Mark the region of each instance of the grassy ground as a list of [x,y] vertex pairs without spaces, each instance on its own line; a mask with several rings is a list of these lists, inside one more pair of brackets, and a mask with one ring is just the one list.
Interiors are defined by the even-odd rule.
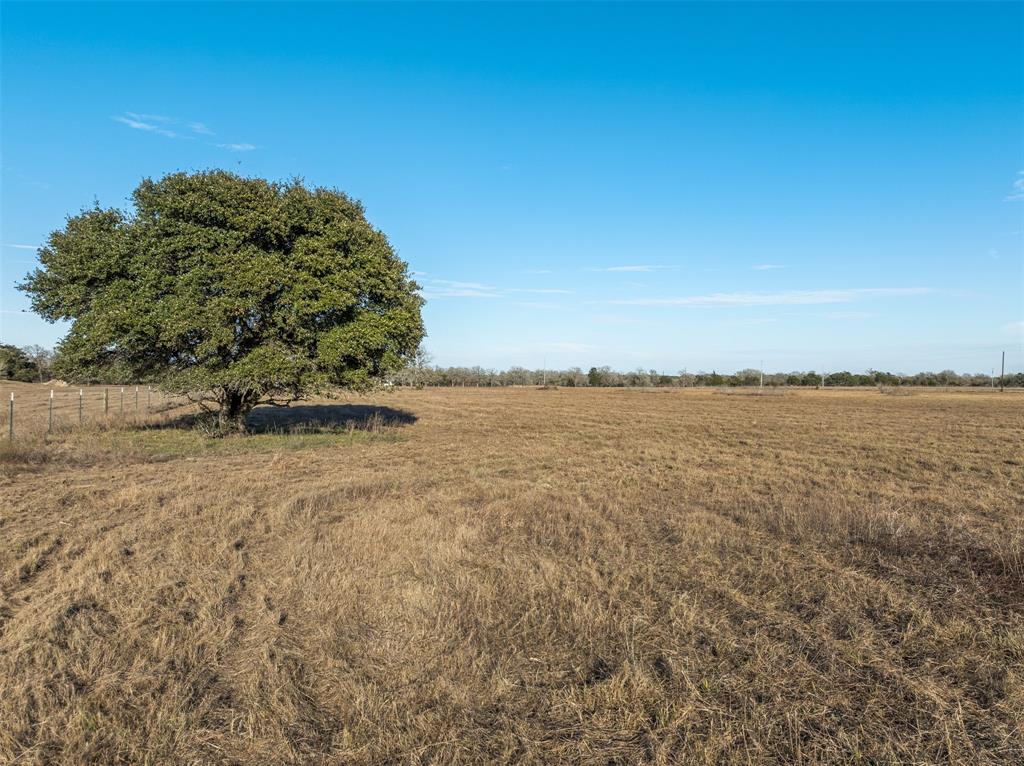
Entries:
[[[875,392],[803,391],[770,396],[704,391],[446,389],[409,392],[307,409],[280,421],[280,413],[258,413],[255,437],[218,439],[165,426],[176,411],[139,417],[154,427],[134,430],[96,423],[42,440],[26,432],[0,458],[0,763],[1021,763],[1024,752],[1024,395],[935,391],[896,397]],[[27,403],[44,390],[25,388],[18,397]]]

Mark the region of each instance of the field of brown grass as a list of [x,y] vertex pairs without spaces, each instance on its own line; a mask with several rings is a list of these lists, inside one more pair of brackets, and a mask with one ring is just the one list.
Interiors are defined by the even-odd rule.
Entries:
[[295,412],[257,411],[253,436],[218,439],[169,424],[174,408],[120,424],[91,422],[44,438],[46,388],[19,386],[18,440],[0,450],[0,762],[17,764],[736,763],[1022,763],[1024,754],[1024,395],[957,391],[885,397],[876,391],[798,391],[769,396],[689,390],[425,389],[307,406]]

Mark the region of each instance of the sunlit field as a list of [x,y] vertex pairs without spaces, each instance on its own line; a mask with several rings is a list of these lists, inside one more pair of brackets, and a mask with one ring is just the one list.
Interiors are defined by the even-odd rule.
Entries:
[[1024,757],[1024,393],[988,391],[850,391],[429,389],[255,411],[249,436],[217,438],[188,419],[189,405],[157,396],[135,411],[134,389],[111,388],[104,417],[101,388],[85,390],[91,408],[78,424],[78,388],[60,389],[57,422],[48,436],[48,386],[0,387],[4,402],[16,391],[16,440],[0,442],[0,763],[84,763],[1021,763]]

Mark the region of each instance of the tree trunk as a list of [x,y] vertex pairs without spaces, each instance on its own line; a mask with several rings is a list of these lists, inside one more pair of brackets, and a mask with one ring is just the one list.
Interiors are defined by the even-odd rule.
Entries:
[[220,410],[218,414],[218,429],[224,433],[245,433],[247,416],[253,408],[254,402],[242,392],[234,391],[225,391],[220,404]]

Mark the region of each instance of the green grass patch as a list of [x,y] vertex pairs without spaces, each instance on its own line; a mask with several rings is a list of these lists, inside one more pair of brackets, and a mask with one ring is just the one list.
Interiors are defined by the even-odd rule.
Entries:
[[221,437],[199,428],[180,427],[151,429],[112,429],[88,434],[72,433],[68,439],[77,451],[139,456],[145,458],[243,454],[342,447],[379,442],[393,442],[399,440],[399,435],[390,429],[368,430],[336,428],[273,431]]

